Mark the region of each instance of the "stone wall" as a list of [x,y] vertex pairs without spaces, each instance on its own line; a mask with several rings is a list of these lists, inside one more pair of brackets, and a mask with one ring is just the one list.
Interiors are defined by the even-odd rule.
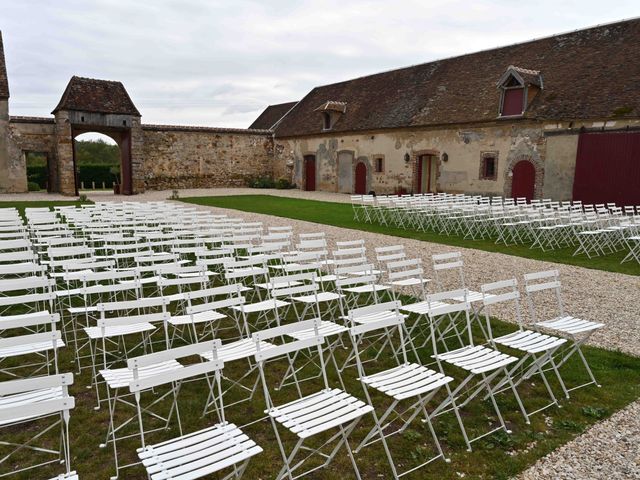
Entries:
[[[316,189],[325,191],[348,192],[348,185],[354,183],[353,170],[344,164],[363,162],[367,167],[367,190],[382,194],[397,192],[402,189],[411,192],[417,190],[416,166],[419,155],[434,155],[437,159],[436,185],[439,192],[510,196],[511,191],[512,169],[517,162],[524,159],[532,162],[536,170],[535,196],[563,200],[571,199],[577,147],[577,135],[581,128],[591,129],[595,128],[614,129],[640,126],[640,122],[630,121],[620,122],[568,121],[550,125],[523,120],[479,126],[460,125],[442,129],[402,129],[391,131],[374,131],[357,134],[324,134],[312,137],[276,138],[273,170],[276,176],[286,176],[303,189],[305,176],[303,156],[316,155]],[[497,161],[497,174],[494,179],[481,179],[480,166],[483,155],[493,155]],[[375,158],[383,157],[384,172],[374,172]]]
[[6,138],[8,157],[7,178],[8,182],[5,192],[27,192],[26,152],[36,152],[46,154],[50,167],[49,180],[54,191],[58,186],[58,179],[56,166],[57,151],[54,136],[55,125],[52,119],[33,117],[12,117],[8,123],[8,129]]
[[[10,191],[12,183],[9,177],[8,137],[9,122],[8,105],[8,99],[0,99],[0,192],[6,192]],[[4,59],[0,58],[0,62]]]
[[256,130],[222,129],[199,127],[183,127],[143,125],[142,130],[144,173],[144,184],[146,189],[167,189],[245,186],[249,179],[261,176],[272,176],[273,143],[271,135],[267,132]]

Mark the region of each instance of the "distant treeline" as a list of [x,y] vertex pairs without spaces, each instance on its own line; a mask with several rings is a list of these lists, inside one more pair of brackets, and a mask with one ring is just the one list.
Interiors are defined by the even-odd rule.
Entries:
[[[118,165],[120,162],[120,154],[118,145],[110,144],[100,139],[94,140],[76,140],[75,144],[76,152],[76,162],[78,166],[87,165]],[[47,163],[44,155],[30,152],[27,157],[27,162],[28,166],[43,166]]]
[[[108,143],[100,139],[95,140],[79,140],[75,142],[76,163],[78,170],[78,180],[84,183],[87,188],[94,182],[98,189],[104,183],[107,188],[111,188],[114,182],[119,182],[120,158],[119,146]],[[47,185],[47,171],[45,155],[29,151],[27,155],[27,174],[30,190],[45,189]]]

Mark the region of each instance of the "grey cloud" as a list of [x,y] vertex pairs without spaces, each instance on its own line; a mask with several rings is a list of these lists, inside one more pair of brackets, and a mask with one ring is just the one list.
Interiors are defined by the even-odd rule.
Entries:
[[314,86],[449,56],[474,51],[636,15],[636,1],[622,1],[606,4],[593,0],[560,2],[543,0],[533,3],[514,3],[509,0],[442,0],[430,2],[419,0],[378,1],[374,0],[269,0],[135,0],[0,0],[0,28],[3,34],[12,97],[10,106],[12,115],[47,115],[58,101],[70,77],[75,74],[122,81],[142,113],[144,122],[246,127],[266,105],[300,99]]

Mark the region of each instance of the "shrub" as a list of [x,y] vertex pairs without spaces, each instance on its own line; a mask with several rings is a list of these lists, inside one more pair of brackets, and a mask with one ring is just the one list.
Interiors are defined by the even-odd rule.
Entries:
[[27,178],[29,183],[34,183],[38,185],[40,190],[46,188],[47,176],[47,169],[46,165],[27,165]]
[[78,200],[80,201],[78,202],[84,203],[88,201],[88,198],[86,194],[80,194]]
[[275,188],[275,183],[273,179],[269,177],[259,177],[254,179],[249,182],[249,186],[252,188],[266,189]]
[[277,180],[275,184],[275,188],[280,189],[290,189],[295,188],[295,184],[292,184],[288,179],[284,178],[281,178]]
[[[84,183],[85,188],[91,188],[92,182],[95,182],[96,188],[101,188],[103,181],[106,188],[111,188],[114,183],[119,183],[119,177],[114,174],[113,171],[115,167],[107,164],[84,164],[79,166],[79,181]],[[117,168],[119,174],[119,165]]]
[[177,189],[173,189],[175,190],[172,190],[172,194],[167,198],[170,200],[177,200],[181,197],[179,197],[179,192]]
[[40,191],[41,189],[40,185],[36,182],[30,181],[28,183],[28,191]]

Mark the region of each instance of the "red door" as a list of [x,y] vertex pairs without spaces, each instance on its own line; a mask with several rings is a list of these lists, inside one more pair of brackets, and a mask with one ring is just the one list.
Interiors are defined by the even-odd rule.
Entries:
[[366,166],[363,162],[359,162],[356,166],[355,173],[355,194],[367,194],[367,170]]
[[420,156],[417,158],[416,175],[417,180],[416,187],[416,193],[422,193],[422,168],[423,158],[424,157]]
[[304,157],[305,175],[305,191],[316,191],[316,186],[315,181],[316,179],[315,156],[309,155]]
[[573,200],[580,200],[584,203],[605,203],[614,202],[620,205],[640,205],[640,132],[611,132],[597,133],[580,133],[578,144],[573,191]]
[[535,167],[530,161],[522,160],[517,163],[513,168],[512,189],[512,198],[516,198],[525,197],[529,202],[534,198],[535,184]]

